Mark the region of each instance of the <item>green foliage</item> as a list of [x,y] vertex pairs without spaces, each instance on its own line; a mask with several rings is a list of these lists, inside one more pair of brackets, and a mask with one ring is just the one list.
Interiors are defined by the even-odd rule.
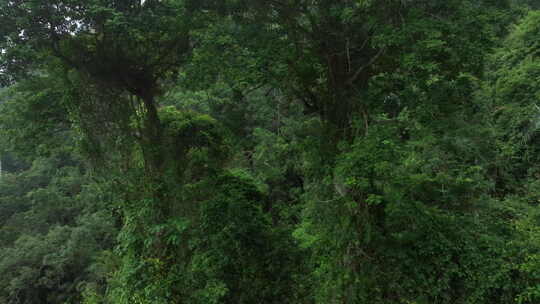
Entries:
[[210,168],[218,168],[222,162],[226,160],[228,156],[227,136],[226,132],[217,121],[207,115],[199,114],[189,111],[181,111],[177,110],[173,107],[165,107],[160,110],[160,118],[164,133],[166,149],[171,162],[168,166],[178,168],[179,174],[183,174],[186,167]]
[[193,294],[195,303],[252,303],[256,302],[273,303],[289,302],[296,291],[289,286],[292,281],[292,274],[289,270],[293,262],[290,257],[295,252],[287,252],[288,246],[285,240],[272,231],[269,219],[261,212],[265,198],[248,179],[228,174],[219,177],[210,185],[216,190],[214,197],[203,203],[197,236],[192,242],[194,253],[190,268],[194,277],[195,290]]
[[[453,303],[537,303],[539,298],[540,244],[538,204],[540,197],[537,138],[540,114],[537,59],[540,16],[527,1],[456,0],[446,1],[236,1],[192,0],[50,1],[25,0],[0,2],[0,81],[11,86],[0,91],[0,157],[4,168],[0,180],[0,303],[157,303],[381,303]],[[524,16],[514,27],[508,24]]]
[[539,48],[533,37],[538,36],[540,15],[536,12],[531,12],[516,26],[506,40],[504,44],[493,56],[491,63],[491,69],[488,79],[489,85],[485,91],[489,102],[490,119],[495,124],[497,133],[498,142],[497,146],[500,151],[500,166],[504,167],[504,174],[510,174],[509,179],[522,178],[535,174],[530,164],[536,163],[537,152],[534,145],[537,135],[538,106],[535,101],[538,97],[539,88],[534,80],[540,70],[538,62],[535,58]]
[[68,117],[68,112],[63,102],[65,88],[51,77],[33,77],[2,92],[2,99],[6,99],[1,105],[1,135],[4,139],[1,147],[3,151],[15,150],[19,156],[26,156],[31,159],[36,155],[42,155],[46,156],[61,153],[69,153],[69,147],[64,144],[70,134],[71,123]]
[[[80,298],[79,287],[88,282],[102,284],[90,269],[95,257],[103,250],[113,246],[116,233],[113,219],[107,209],[103,209],[103,193],[96,192],[99,188],[94,187],[88,177],[81,174],[79,168],[62,165],[60,161],[51,158],[36,160],[31,168],[18,174],[4,175],[0,183],[1,193],[0,200],[4,213],[0,225],[2,233],[0,261],[0,269],[2,273],[0,298],[17,303],[56,303],[77,302]],[[17,207],[10,210],[10,206]]]

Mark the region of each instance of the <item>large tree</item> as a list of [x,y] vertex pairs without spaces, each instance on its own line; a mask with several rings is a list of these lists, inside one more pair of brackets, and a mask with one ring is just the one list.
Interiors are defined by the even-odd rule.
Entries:
[[[492,45],[495,32],[490,23],[494,16],[494,8],[489,1],[362,1],[210,1],[199,1],[202,8],[215,10],[218,14],[232,17],[238,26],[227,26],[241,46],[237,53],[250,54],[257,61],[246,60],[245,68],[257,68],[257,79],[279,87],[303,103],[307,113],[318,113],[326,124],[329,140],[335,142],[353,137],[351,123],[359,117],[367,127],[372,123],[375,115],[383,111],[393,116],[403,108],[429,107],[434,112],[448,110],[461,100],[467,89],[468,75],[475,77],[482,75],[484,54]],[[447,96],[447,102],[426,105],[429,101],[424,96]],[[506,2],[501,2],[496,5],[506,8]],[[224,45],[233,48],[237,46],[233,43]]]
[[[505,205],[494,194],[489,162],[492,134],[480,128],[479,107],[472,95],[484,70],[484,60],[505,24],[491,1],[456,0],[448,1],[301,1],[52,1],[44,3],[36,1],[10,1],[1,3],[4,80],[40,79],[60,88],[59,103],[80,133],[80,145],[117,187],[123,224],[120,240],[123,261],[111,283],[111,296],[116,302],[189,303],[250,303],[258,299],[252,288],[261,289],[264,302],[339,303],[483,303],[513,299],[516,292],[504,288],[515,269],[504,263],[509,257],[506,239],[516,232],[496,216],[493,206]],[[191,107],[217,116],[221,121],[190,111]],[[296,288],[291,294],[282,292],[280,281]],[[246,169],[222,175],[224,166]],[[223,124],[240,133],[233,141]],[[268,196],[289,206],[277,208]],[[298,253],[310,253],[298,264]],[[249,174],[256,176],[259,188],[254,186]],[[202,92],[190,92],[186,89],[207,89]],[[192,99],[180,104],[178,98]],[[309,265],[309,276],[302,272]]]

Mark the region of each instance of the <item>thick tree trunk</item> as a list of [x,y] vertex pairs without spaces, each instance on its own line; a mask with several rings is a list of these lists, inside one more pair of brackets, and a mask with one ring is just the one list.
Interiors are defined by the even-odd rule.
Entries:
[[154,96],[150,94],[146,94],[141,97],[143,102],[146,113],[145,113],[143,125],[143,141],[142,141],[146,173],[159,174],[163,171],[164,159],[163,151],[162,147],[163,143],[163,132],[157,109],[157,106],[154,99]]
[[171,205],[168,199],[168,192],[165,174],[165,153],[163,137],[163,128],[158,113],[157,105],[153,94],[147,94],[140,97],[144,105],[145,111],[143,126],[143,134],[141,144],[145,168],[146,181],[150,184],[148,188],[150,192],[148,195],[152,198],[155,213],[157,221],[161,221],[165,219],[169,213]]

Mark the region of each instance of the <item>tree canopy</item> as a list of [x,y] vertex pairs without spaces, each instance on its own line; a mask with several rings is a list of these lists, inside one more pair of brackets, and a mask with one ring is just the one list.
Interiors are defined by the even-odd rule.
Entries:
[[540,244],[540,170],[538,85],[540,14],[532,1],[449,0],[342,0],[291,0],[253,1],[177,0],[59,1],[15,0],[0,2],[0,295],[0,302],[17,304],[198,303],[351,303],[396,304],[537,303],[540,298],[538,275]]

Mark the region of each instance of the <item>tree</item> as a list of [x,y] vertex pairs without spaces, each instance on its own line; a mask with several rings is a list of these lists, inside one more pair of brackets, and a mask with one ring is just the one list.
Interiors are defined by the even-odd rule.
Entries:
[[[40,149],[44,156],[54,155],[51,129],[57,126],[67,138],[75,133],[75,140],[103,185],[111,188],[112,208],[120,230],[114,266],[103,262],[109,253],[96,246],[87,257],[102,257],[96,268],[114,269],[114,275],[89,280],[84,291],[86,303],[253,303],[509,303],[517,299],[524,302],[536,300],[535,277],[537,241],[535,203],[538,199],[536,160],[534,111],[535,85],[528,79],[535,76],[534,55],[536,27],[533,16],[517,27],[493,57],[481,91],[487,58],[513,16],[506,1],[329,1],[179,1],[51,1],[24,0],[1,3],[4,82],[15,82],[7,103],[14,112],[29,115],[2,118],[9,147],[20,145],[31,154],[33,148],[24,141],[29,137],[48,143]],[[10,252],[5,269],[12,270],[17,262],[36,265],[40,256],[49,256],[50,247],[36,245],[36,255],[24,261],[15,259],[20,249],[53,240],[61,245],[91,234],[69,227],[47,229],[47,236],[18,238],[0,235]],[[30,268],[12,276],[33,281],[61,282],[65,277],[54,271],[43,277]],[[32,208],[29,204],[2,203],[10,223]],[[32,192],[32,196],[63,198],[54,188]],[[6,191],[17,195],[27,190],[7,184]],[[61,270],[70,261],[46,264]],[[21,288],[28,294],[51,292]]]
[[498,193],[507,203],[525,209],[515,217],[518,235],[514,240],[522,250],[515,254],[521,287],[518,297],[519,303],[531,303],[538,301],[539,293],[535,270],[538,264],[537,246],[538,232],[538,169],[537,164],[539,159],[538,140],[538,125],[539,111],[537,101],[540,88],[535,80],[540,72],[540,64],[537,58],[540,49],[537,40],[540,30],[540,12],[531,10],[512,28],[508,36],[490,58],[488,73],[480,96],[485,113],[485,118],[493,130],[494,139],[493,148],[497,153],[491,165],[494,178],[497,182]]
[[[463,93],[443,84],[467,82],[466,74],[480,76],[483,66],[483,55],[492,45],[490,28],[487,21],[492,11],[489,5],[480,6],[468,1],[407,1],[298,1],[288,2],[282,1],[222,2],[207,1],[200,5],[207,7],[215,7],[218,13],[232,16],[241,27],[232,27],[241,43],[256,59],[256,67],[267,83],[273,83],[303,103],[307,112],[318,113],[327,124],[328,140],[335,142],[353,137],[351,125],[355,119],[362,119],[365,125],[370,125],[378,113],[383,112],[393,116],[403,108],[425,107],[428,100],[423,100],[421,96],[444,95],[458,100]],[[392,96],[397,96],[400,104],[390,105]],[[434,107],[449,106],[453,102],[448,102]],[[478,31],[469,31],[469,27],[476,27]]]
[[[182,173],[168,174],[170,165],[177,153],[189,153],[191,148],[200,147],[204,142],[175,148],[177,134],[167,134],[166,124],[174,126],[175,122],[161,122],[157,97],[162,94],[170,79],[174,78],[181,64],[190,52],[192,42],[189,32],[193,25],[194,18],[181,1],[54,1],[53,2],[31,1],[5,1],[0,8],[3,20],[11,23],[2,33],[6,73],[14,80],[30,75],[53,77],[63,89],[62,98],[73,122],[82,136],[81,147],[91,156],[106,163],[123,190],[127,208],[122,208],[126,234],[130,235],[125,244],[125,255],[134,254],[142,265],[150,258],[163,258],[170,253],[162,240],[156,239],[143,245],[136,240],[148,238],[155,234],[154,229],[171,216],[168,212],[178,201],[169,185],[176,185]],[[188,119],[186,132],[202,131],[207,125],[212,126],[212,121],[191,124]],[[131,203],[142,203],[144,208],[137,210]],[[36,57],[45,60],[46,64],[36,64]],[[162,265],[162,269],[167,269],[169,265]],[[141,217],[140,211],[148,212]]]
[[67,111],[61,104],[61,91],[54,81],[48,78],[30,79],[11,88],[5,96],[7,101],[2,104],[0,118],[2,145],[2,154],[11,156],[3,159],[7,169],[0,180],[0,208],[2,215],[0,219],[0,268],[3,274],[0,284],[0,301],[8,303],[54,303],[81,302],[80,288],[88,284],[95,286],[100,290],[104,288],[105,279],[114,268],[108,268],[102,272],[98,271],[98,257],[114,246],[118,228],[110,204],[113,193],[105,183],[97,184],[73,147],[74,133],[70,128]]

